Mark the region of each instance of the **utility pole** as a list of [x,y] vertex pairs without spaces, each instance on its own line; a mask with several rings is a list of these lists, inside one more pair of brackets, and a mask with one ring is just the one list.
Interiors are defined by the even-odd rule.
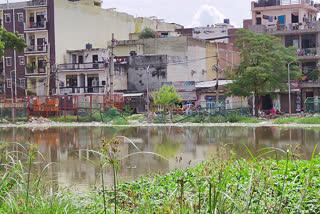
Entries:
[[219,65],[219,48],[217,43],[217,51],[216,58],[217,62],[216,69],[216,106],[218,105],[219,101],[219,68],[220,70]]
[[295,62],[290,62],[288,65],[288,89],[289,105],[289,119],[291,116],[291,111],[292,113],[291,106],[291,85],[290,70],[290,65]]
[[50,44],[49,44],[45,47],[47,48],[47,52],[48,52],[46,65],[47,73],[46,71],[47,75],[47,84],[46,82],[47,88],[46,95],[49,96],[50,96],[50,84],[51,70],[52,68],[51,67],[50,52]]
[[109,67],[110,69],[109,74],[110,72],[110,89],[111,101],[113,101],[114,89],[114,45],[115,41],[114,37],[114,33],[112,33],[111,50],[110,63]]
[[17,71],[13,70],[11,71],[10,72],[11,89],[11,109],[12,121],[14,124],[15,120],[15,116],[14,103],[13,87],[13,82],[12,73]]
[[149,90],[149,74],[150,64],[147,68],[147,72],[146,70],[147,76],[147,101],[146,99],[147,103],[147,120],[149,121],[150,106]]

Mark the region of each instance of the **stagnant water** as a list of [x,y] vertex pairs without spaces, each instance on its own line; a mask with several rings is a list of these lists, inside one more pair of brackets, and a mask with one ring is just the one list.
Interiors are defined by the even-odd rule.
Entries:
[[[258,154],[259,149],[269,147],[276,147],[286,150],[289,144],[301,158],[310,159],[320,136],[320,129],[277,128],[271,127],[250,128],[244,127],[186,127],[182,128],[176,127],[145,127],[123,128],[97,127],[86,127],[68,128],[64,127],[62,128],[37,129],[19,128],[0,128],[0,141],[5,142],[16,142],[23,143],[27,141],[37,144],[41,153],[46,160],[39,159],[39,164],[34,167],[40,169],[48,163],[55,162],[48,169],[46,178],[65,186],[73,186],[79,189],[87,189],[88,187],[99,183],[99,169],[82,157],[94,159],[94,155],[87,151],[91,149],[96,149],[100,147],[102,138],[110,139],[115,136],[125,136],[131,139],[141,151],[155,152],[168,158],[168,160],[152,155],[137,155],[129,157],[120,163],[119,179],[123,181],[128,181],[136,179],[143,175],[155,172],[160,172],[164,173],[179,168],[184,168],[198,164],[203,160],[207,159],[218,152],[231,150],[235,152],[237,157],[249,158],[248,152],[244,144],[248,146],[253,153]],[[120,152],[120,158],[138,151],[137,149],[127,141],[121,139]],[[106,168],[106,182],[112,183],[112,169]],[[17,144],[11,147],[12,150],[21,150]]]

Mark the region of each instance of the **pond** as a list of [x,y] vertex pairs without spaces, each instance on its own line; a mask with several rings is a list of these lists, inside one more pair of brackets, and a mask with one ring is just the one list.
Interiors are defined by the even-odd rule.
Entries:
[[[40,159],[36,168],[40,169],[49,163],[54,162],[47,172],[47,178],[63,186],[72,186],[82,190],[99,183],[99,169],[83,158],[94,159],[93,154],[89,153],[88,149],[99,149],[103,137],[110,139],[115,136],[125,136],[132,140],[141,151],[153,152],[165,156],[168,160],[149,154],[131,156],[120,163],[119,180],[124,181],[136,180],[141,176],[151,173],[165,173],[175,169],[190,167],[198,164],[220,151],[234,151],[237,158],[250,158],[245,145],[247,145],[254,154],[258,154],[259,149],[270,147],[275,147],[286,150],[288,145],[297,153],[299,158],[310,159],[320,136],[320,129],[281,128],[269,127],[175,127],[134,127],[130,128],[100,127],[64,127],[62,128],[34,129],[26,128],[0,128],[0,142],[18,142],[23,144],[27,141],[37,144],[45,160]],[[120,158],[138,151],[126,140],[122,139],[120,147]],[[106,182],[112,184],[112,169],[106,168]],[[21,150],[18,145],[12,145],[11,150]]]

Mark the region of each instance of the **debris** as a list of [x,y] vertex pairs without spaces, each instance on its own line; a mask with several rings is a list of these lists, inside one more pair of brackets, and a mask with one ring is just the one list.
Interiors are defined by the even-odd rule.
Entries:
[[31,117],[33,118],[30,118],[29,122],[35,124],[40,124],[51,123],[54,122],[49,119],[41,117],[37,118]]

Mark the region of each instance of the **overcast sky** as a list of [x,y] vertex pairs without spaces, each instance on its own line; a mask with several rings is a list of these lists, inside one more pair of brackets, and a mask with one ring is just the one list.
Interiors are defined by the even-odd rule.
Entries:
[[[155,16],[160,19],[164,19],[168,22],[172,22],[184,25],[185,27],[204,26],[223,22],[223,18],[229,18],[233,24],[237,27],[242,26],[243,19],[250,18],[250,4],[251,0],[104,0],[103,7],[106,8],[117,8],[117,11],[126,12],[135,16],[141,16],[146,17]],[[1,3],[6,3],[6,0],[0,0]],[[20,1],[18,0],[8,0],[11,2]]]

